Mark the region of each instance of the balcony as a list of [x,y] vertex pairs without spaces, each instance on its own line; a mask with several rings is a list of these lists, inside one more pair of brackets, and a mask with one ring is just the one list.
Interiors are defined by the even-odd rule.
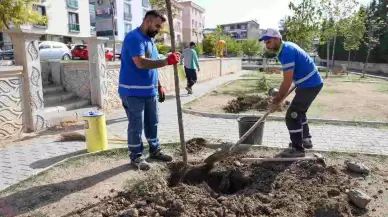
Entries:
[[79,0],[67,0],[67,5],[69,8],[78,9],[79,8],[78,1]]
[[[113,30],[107,30],[105,31],[98,31],[97,30],[96,35],[100,37],[107,36],[112,36],[113,34]],[[115,35],[117,36],[117,31],[115,31]]]
[[132,21],[132,14],[128,13],[125,13],[124,11],[124,20],[128,21]]
[[80,25],[76,23],[70,23],[68,24],[69,30],[69,32],[80,32]]
[[110,8],[107,8],[103,9],[97,9],[96,12],[96,18],[94,19],[98,20],[111,19],[113,14],[112,10]]

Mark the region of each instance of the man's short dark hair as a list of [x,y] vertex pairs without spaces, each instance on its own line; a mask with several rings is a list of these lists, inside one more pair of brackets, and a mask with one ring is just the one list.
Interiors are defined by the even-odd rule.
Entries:
[[160,12],[156,10],[150,10],[149,12],[148,10],[144,17],[144,19],[148,17],[160,18],[163,21],[161,22],[166,22],[166,19],[164,15]]
[[196,46],[195,42],[190,42],[189,46],[190,44],[190,47],[195,46]]

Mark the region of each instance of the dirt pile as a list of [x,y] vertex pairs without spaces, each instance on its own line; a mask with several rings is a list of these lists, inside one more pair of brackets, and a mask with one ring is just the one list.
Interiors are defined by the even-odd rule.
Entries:
[[198,153],[206,148],[206,140],[202,138],[193,138],[186,142],[186,149],[188,153],[193,154]]
[[[349,205],[345,191],[350,186],[349,177],[336,167],[325,168],[314,162],[276,163],[244,164],[237,167],[229,162],[220,162],[220,165],[211,170],[200,173],[187,174],[187,178],[181,183],[174,187],[169,187],[169,183],[160,174],[136,185],[129,192],[122,192],[116,197],[107,199],[94,207],[79,211],[73,216],[119,216],[123,217],[138,216],[186,216],[190,217],[209,216],[260,216],[309,217],[313,216],[320,217],[347,217],[352,216],[353,207]],[[173,174],[181,165],[174,163],[169,166]]]
[[[247,111],[253,109],[251,110],[263,111],[267,111],[268,109],[269,104],[271,103],[271,99],[269,97],[257,95],[250,95],[246,96],[240,96],[233,100],[229,101],[227,105],[223,107],[223,111],[230,113],[237,113]],[[290,103],[291,102],[287,101],[283,103],[282,103],[281,107],[279,111],[283,111],[287,109]]]

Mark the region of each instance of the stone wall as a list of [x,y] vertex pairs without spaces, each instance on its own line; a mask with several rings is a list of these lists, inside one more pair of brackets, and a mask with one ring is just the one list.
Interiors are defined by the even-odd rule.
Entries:
[[[388,74],[388,64],[374,63],[369,63],[368,62],[367,67],[365,70],[368,72],[378,72],[386,74]],[[364,66],[364,63],[360,62],[353,62],[351,61],[349,65],[350,70],[351,69],[362,70]],[[334,64],[337,69],[341,69],[343,67],[341,66],[347,67],[348,63],[347,61],[343,61],[335,60],[335,62]],[[322,60],[322,62],[327,62],[324,60]]]
[[71,62],[63,62],[61,68],[61,83],[65,90],[69,92],[73,92],[77,94],[80,98],[85,99],[89,99],[91,98],[91,94],[89,66],[87,61],[73,61]]
[[[61,84],[65,89],[67,91],[76,93],[80,97],[84,99],[91,99],[91,84],[90,80],[92,76],[90,75],[89,64],[87,61],[73,61],[69,62],[61,62],[59,67],[52,62],[50,63],[52,68],[47,70],[45,66],[45,71],[51,71],[53,79],[59,75],[61,82]],[[240,71],[242,67],[241,59],[237,58],[212,58],[210,59],[200,59],[200,72],[198,72],[198,82],[202,82],[235,72]],[[107,62],[106,67],[101,72],[104,78],[106,75],[107,83],[107,101],[106,109],[111,109],[121,107],[121,100],[117,92],[118,88],[119,75],[120,71],[120,62]],[[168,93],[169,92],[173,92],[175,89],[174,75],[173,66],[168,66],[159,69],[159,75],[160,81]],[[186,79],[181,73],[180,82],[180,87],[182,88],[186,87]],[[60,69],[60,73],[57,73],[55,67]],[[178,66],[183,72],[183,65]],[[43,77],[50,77],[46,75]]]
[[0,67],[0,138],[5,139],[16,138],[20,136],[23,131],[23,85],[23,75],[22,77],[23,67],[21,66],[14,66],[10,67]]
[[108,92],[107,90],[108,100],[108,109],[118,108],[122,106],[121,100],[118,94],[119,75],[120,71],[120,64],[116,63],[108,63],[107,68]]
[[242,60],[239,58],[225,58],[221,59],[221,75],[227,75],[234,72],[239,71],[241,70],[242,66]]

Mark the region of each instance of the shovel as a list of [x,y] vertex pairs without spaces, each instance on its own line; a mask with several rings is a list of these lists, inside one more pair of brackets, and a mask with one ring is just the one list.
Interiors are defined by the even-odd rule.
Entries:
[[[233,145],[229,148],[226,147],[219,151],[214,153],[206,158],[204,161],[206,164],[210,164],[212,165],[217,162],[224,159],[230,155],[231,155],[232,151],[234,151],[233,149],[238,146],[258,127],[260,123],[264,121],[271,112],[272,111],[268,110],[249,130]],[[288,92],[286,96],[282,99],[282,101],[292,92],[295,90],[296,86],[292,86],[292,87]]]

